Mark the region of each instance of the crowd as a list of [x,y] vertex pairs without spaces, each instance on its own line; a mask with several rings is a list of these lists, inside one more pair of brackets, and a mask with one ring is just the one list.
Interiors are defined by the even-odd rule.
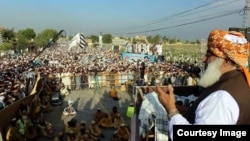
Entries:
[[[73,118],[65,125],[63,130],[62,130],[57,133],[55,133],[53,125],[44,118],[44,112],[40,100],[39,96],[35,96],[31,104],[23,103],[20,106],[18,116],[12,119],[9,125],[6,130],[6,141],[35,141],[39,138],[43,137],[54,141],[61,141],[65,140],[70,141],[96,141],[106,137],[102,130],[109,129],[113,129],[114,133],[110,140],[113,141],[128,141],[131,135],[129,126],[125,123],[124,119],[116,106],[113,106],[109,113],[105,112],[99,108],[96,111],[92,116],[93,116],[91,123],[87,123],[83,118],[80,122]],[[33,113],[32,106],[33,104],[37,104],[35,114]]]
[[[29,94],[34,84],[36,75],[35,72],[39,72],[43,78],[49,78],[52,88],[55,89],[57,84],[63,83],[67,89],[72,90],[87,88],[92,88],[95,86],[101,87],[102,86],[110,86],[114,85],[118,86],[130,81],[137,82],[141,79],[144,79],[143,84],[148,84],[153,85],[161,83],[162,84],[170,83],[176,85],[195,85],[197,77],[187,71],[187,68],[197,67],[197,64],[190,65],[189,63],[184,63],[185,57],[183,60],[174,62],[163,61],[159,62],[152,62],[146,59],[137,61],[123,60],[119,53],[115,53],[111,50],[107,50],[93,49],[87,53],[78,50],[76,51],[68,51],[67,48],[62,46],[62,47],[49,48],[43,52],[40,56],[36,57],[36,54],[27,55],[19,54],[13,56],[2,58],[0,61],[0,100],[3,107]],[[140,71],[136,71],[141,68],[142,62],[145,63],[144,76],[140,77]]]
[[[6,106],[13,103],[18,100],[28,95],[31,91],[34,85],[35,79],[35,73],[33,72],[31,67],[29,67],[28,62],[28,57],[24,57],[19,60],[17,60],[5,58],[1,59],[0,64],[1,71],[0,72],[0,109],[2,109]],[[26,64],[27,65],[22,65],[22,64]]]
[[[18,117],[13,118],[12,122],[8,128],[6,137],[9,138],[14,135],[20,140],[25,139],[32,140],[41,135],[52,139],[53,126],[44,119],[43,113],[52,111],[51,100],[51,92],[55,91],[59,91],[62,96],[67,96],[71,91],[89,88],[108,86],[120,86],[124,84],[137,85],[165,85],[169,84],[178,85],[196,85],[199,78],[198,75],[199,71],[193,71],[193,69],[198,68],[197,64],[189,64],[182,60],[174,62],[170,62],[166,60],[153,62],[147,59],[134,61],[128,60],[123,60],[120,53],[114,52],[111,50],[103,50],[94,48],[88,52],[85,52],[78,49],[69,51],[66,46],[56,46],[58,47],[46,49],[43,53],[38,56],[35,54],[16,54],[13,56],[6,56],[0,60],[0,102],[3,108],[26,96],[30,95],[38,77],[46,83],[46,90],[42,95],[38,96],[36,95],[31,104],[24,103],[21,105]],[[125,128],[124,123],[117,122],[118,118],[122,118],[119,114],[111,116],[111,114],[105,113],[102,120],[93,119],[92,125],[96,124],[104,128],[115,128],[117,131],[113,138],[121,136],[120,134],[125,134],[126,138],[130,137],[127,127]],[[77,124],[77,132],[73,130],[74,135],[79,134],[83,137],[88,136],[89,140],[96,140],[100,137],[104,137],[101,133],[101,129],[85,130],[82,129],[79,122],[79,129]],[[74,138],[71,130],[66,127],[66,131],[70,138]],[[58,137],[65,135],[60,133]],[[96,130],[97,134],[91,133]],[[13,135],[14,130],[18,133]],[[16,125],[18,130],[17,132],[15,129]],[[105,123],[110,120],[109,124]],[[76,125],[75,121],[71,121]],[[68,126],[73,123],[69,123]]]

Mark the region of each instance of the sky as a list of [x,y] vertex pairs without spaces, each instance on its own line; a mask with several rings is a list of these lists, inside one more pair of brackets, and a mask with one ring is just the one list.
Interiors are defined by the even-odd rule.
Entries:
[[[93,35],[108,34],[119,37],[120,36],[134,37],[136,35],[154,36],[157,35],[166,36],[172,38],[177,38],[184,41],[187,40],[193,41],[206,39],[210,31],[214,29],[222,29],[226,30],[230,27],[242,27],[244,18],[243,14],[246,3],[246,0],[0,0],[0,26],[9,29],[14,29],[14,31],[22,30],[28,28],[34,29],[37,34],[46,29],[64,30],[67,36],[74,35],[78,33],[82,33],[86,36]],[[250,23],[247,18],[247,24]]]

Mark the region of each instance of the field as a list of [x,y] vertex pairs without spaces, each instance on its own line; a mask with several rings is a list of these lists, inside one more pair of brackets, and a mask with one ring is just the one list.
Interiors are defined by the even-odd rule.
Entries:
[[171,52],[173,56],[178,56],[182,55],[188,57],[188,56],[197,57],[201,57],[204,53],[206,51],[206,47],[205,45],[195,44],[186,44],[188,45],[184,44],[182,45],[174,44],[167,44],[169,45],[164,45],[163,48],[163,55],[166,56],[171,54]]

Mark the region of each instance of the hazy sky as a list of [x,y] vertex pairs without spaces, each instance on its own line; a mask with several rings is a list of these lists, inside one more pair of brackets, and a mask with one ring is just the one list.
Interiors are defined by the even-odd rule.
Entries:
[[206,39],[210,31],[215,28],[226,29],[230,27],[242,27],[243,23],[243,10],[245,6],[245,0],[0,0],[0,27],[4,27],[10,29],[14,28],[15,32],[16,31],[28,28],[33,28],[37,34],[47,28],[58,30],[64,29],[67,35],[74,35],[79,32],[83,33],[85,36],[92,35],[99,35],[101,31],[104,34],[111,34],[114,36],[121,36],[123,35],[132,37],[136,35],[153,35],[160,34],[161,36],[176,37],[180,38],[182,40],[187,40]]

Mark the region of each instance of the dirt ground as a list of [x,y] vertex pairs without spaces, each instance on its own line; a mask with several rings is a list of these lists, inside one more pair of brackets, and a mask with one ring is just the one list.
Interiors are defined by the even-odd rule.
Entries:
[[[129,94],[126,92],[121,92],[119,87],[115,88],[118,92],[120,100],[116,101],[109,97],[108,93],[103,92],[111,90],[108,88],[102,87],[104,88],[94,89],[87,89],[77,90],[71,91],[71,94],[66,97],[65,98],[62,105],[58,106],[54,106],[53,110],[49,113],[45,113],[45,118],[47,121],[52,123],[55,136],[59,131],[64,131],[64,128],[67,122],[74,118],[78,121],[85,120],[87,123],[87,127],[93,118],[94,112],[98,109],[96,108],[100,108],[104,111],[109,112],[111,111],[113,106],[117,106],[118,110],[121,114],[125,121],[126,125],[130,126],[130,118],[126,117],[126,112],[129,105],[129,104],[134,102],[134,98],[133,95]],[[69,116],[63,115],[63,111],[66,106],[67,106],[68,100],[73,100],[73,106],[76,111],[76,115],[71,115]],[[101,141],[110,141],[110,139],[114,131],[114,129],[103,129],[103,131],[105,138],[101,139]],[[50,141],[53,139],[39,138],[39,141]]]

